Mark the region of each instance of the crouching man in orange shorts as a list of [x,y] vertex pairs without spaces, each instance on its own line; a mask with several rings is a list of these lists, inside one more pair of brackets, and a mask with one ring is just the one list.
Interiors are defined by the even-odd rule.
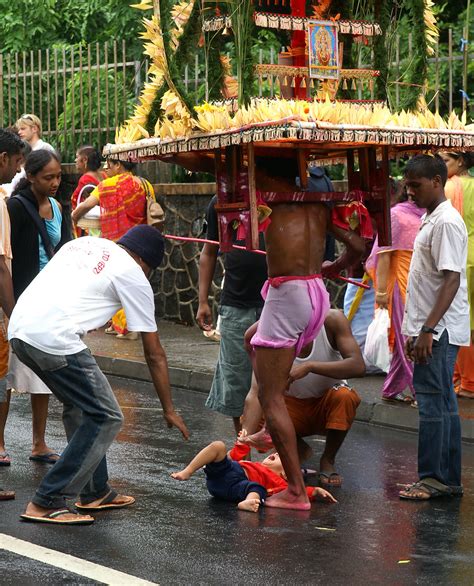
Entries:
[[[302,463],[312,455],[311,447],[301,438],[314,435],[326,435],[325,448],[321,457],[319,476],[321,484],[334,487],[342,485],[342,479],[335,469],[335,458],[353,422],[360,399],[356,391],[348,386],[344,379],[365,376],[365,365],[358,345],[352,334],[349,322],[341,311],[330,310],[324,322],[324,326],[314,341],[303,347],[294,362],[289,376],[288,385],[284,398],[289,415],[295,429],[299,456]],[[240,441],[258,449],[266,451],[274,447],[270,436],[264,425],[260,430],[262,413],[258,398],[258,386],[254,377],[252,386],[246,399],[242,422],[242,432]]]

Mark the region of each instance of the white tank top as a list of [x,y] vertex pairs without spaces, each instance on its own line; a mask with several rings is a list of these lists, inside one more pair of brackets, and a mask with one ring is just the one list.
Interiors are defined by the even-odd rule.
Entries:
[[[341,383],[341,380],[310,373],[305,377],[293,382],[286,394],[293,397],[302,399],[311,398],[317,398],[323,396],[325,392],[335,385]],[[303,364],[310,361],[325,362],[333,362],[342,360],[341,354],[332,347],[327,337],[324,325],[320,332],[313,342],[312,349],[307,358],[296,358],[293,365]]]

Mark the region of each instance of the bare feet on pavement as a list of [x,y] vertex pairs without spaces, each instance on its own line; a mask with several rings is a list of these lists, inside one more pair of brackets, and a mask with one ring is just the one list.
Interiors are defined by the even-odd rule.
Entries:
[[260,499],[258,498],[251,498],[253,499],[249,499],[239,502],[238,505],[238,509],[241,510],[253,512],[258,512],[260,505]]
[[191,473],[187,472],[185,468],[181,471],[172,473],[170,475],[173,479],[182,481],[186,481],[191,477]]
[[270,497],[265,500],[265,507],[279,508],[297,510],[310,510],[311,505],[307,496],[306,492],[298,496],[291,493],[286,489]]

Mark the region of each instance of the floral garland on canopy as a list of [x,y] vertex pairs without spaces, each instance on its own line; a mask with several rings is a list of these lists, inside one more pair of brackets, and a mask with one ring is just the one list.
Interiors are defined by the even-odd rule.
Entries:
[[[292,73],[287,66],[248,64],[253,12],[250,1],[237,2],[231,15],[222,15],[223,22],[239,23],[246,31],[242,38],[235,32],[237,69],[240,74],[237,80],[230,75],[231,66],[228,60],[220,55],[215,32],[203,30],[202,5],[194,0],[184,0],[174,5],[168,5],[169,0],[141,0],[134,8],[145,11],[153,11],[152,17],[143,19],[145,29],[141,36],[145,43],[144,53],[150,58],[149,81],[145,84],[134,113],[116,132],[116,144],[129,144],[144,138],[154,137],[164,140],[192,137],[196,133],[228,132],[260,123],[268,123],[284,119],[306,123],[318,122],[342,125],[352,125],[377,128],[435,129],[473,131],[474,127],[466,124],[465,114],[460,119],[454,112],[445,120],[437,113],[430,112],[422,97],[417,83],[416,111],[408,107],[396,114],[385,105],[377,101],[362,108],[359,104],[331,100],[320,91],[314,100],[276,99],[259,99],[246,97],[242,88],[251,84],[252,75],[273,74],[277,85],[290,85],[291,78],[303,75],[299,67]],[[207,45],[207,77],[213,76],[212,91],[206,91],[209,100],[195,106],[182,84],[182,73],[190,55],[194,55],[196,45]],[[406,0],[407,10],[414,18],[422,14],[422,21],[418,28],[423,34],[422,50],[425,57],[432,52],[438,34],[432,10],[432,0]],[[386,74],[382,66],[382,70],[343,70],[342,80],[356,79],[363,83],[372,83],[371,78]],[[383,24],[390,17],[389,0],[380,0],[378,14]],[[237,109],[222,101],[223,97],[232,97],[238,92],[239,105]],[[426,60],[417,60],[413,71],[418,74],[426,69]],[[226,93],[226,84],[235,86],[233,92]],[[371,29],[380,38],[378,25]],[[234,0],[227,0],[230,7]],[[209,49],[214,41],[214,50]]]

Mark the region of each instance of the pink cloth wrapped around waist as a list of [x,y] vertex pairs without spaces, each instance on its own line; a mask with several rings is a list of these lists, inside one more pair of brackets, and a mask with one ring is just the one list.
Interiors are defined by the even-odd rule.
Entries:
[[283,283],[295,280],[311,280],[317,278],[322,278],[322,274],[313,274],[315,275],[303,276],[289,276],[269,277],[266,282],[273,287],[277,288]]
[[313,275],[309,276],[299,276],[277,277],[268,279],[262,289],[262,297],[266,300],[256,332],[251,341],[252,346],[276,348],[284,348],[295,347],[295,352],[299,353],[300,349],[313,340],[321,329],[330,306],[329,301],[329,296],[320,275]]

